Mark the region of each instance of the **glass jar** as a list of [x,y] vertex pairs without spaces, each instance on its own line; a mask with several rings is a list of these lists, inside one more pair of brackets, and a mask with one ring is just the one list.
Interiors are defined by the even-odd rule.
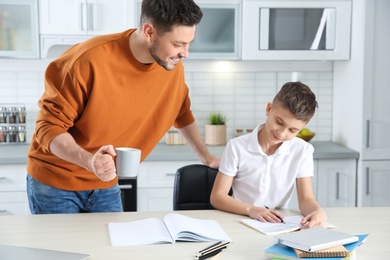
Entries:
[[26,123],[26,110],[24,106],[20,107],[18,107],[18,122],[22,124]]
[[18,142],[22,143],[26,142],[26,133],[25,126],[18,126]]
[[17,108],[15,107],[9,107],[9,113],[8,120],[9,118],[9,123],[13,124],[17,123]]
[[0,123],[6,123],[7,121],[7,107],[0,107]]
[[8,141],[11,143],[15,143],[17,140],[17,134],[16,127],[14,126],[9,126],[8,131],[9,129],[8,134]]
[[7,127],[5,126],[0,126],[0,143],[4,143],[7,142]]

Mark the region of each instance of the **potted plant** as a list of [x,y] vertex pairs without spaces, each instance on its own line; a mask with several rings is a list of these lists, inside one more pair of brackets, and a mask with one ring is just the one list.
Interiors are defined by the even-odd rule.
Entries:
[[209,123],[205,125],[205,143],[208,145],[225,145],[226,143],[226,134],[227,130],[226,121],[226,117],[224,114],[220,113],[211,113],[209,119]]

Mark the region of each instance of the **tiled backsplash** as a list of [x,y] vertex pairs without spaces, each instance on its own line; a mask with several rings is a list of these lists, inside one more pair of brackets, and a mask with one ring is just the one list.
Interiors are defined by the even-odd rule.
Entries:
[[[236,128],[253,128],[259,123],[265,120],[265,110],[267,103],[271,101],[276,93],[286,81],[301,81],[309,86],[317,96],[320,107],[308,126],[316,135],[313,140],[320,141],[331,141],[332,135],[333,66],[331,62],[245,62],[241,61],[223,62],[212,61],[208,62],[199,62],[185,61],[186,75],[186,81],[189,88],[192,102],[192,109],[197,121],[200,132],[204,137],[204,126],[207,122],[210,112],[222,112],[227,116],[228,138],[234,137]],[[35,127],[35,119],[39,109],[37,103],[44,90],[43,77],[48,60],[0,60],[0,103],[22,103],[26,106],[27,114],[27,141],[29,142]]]

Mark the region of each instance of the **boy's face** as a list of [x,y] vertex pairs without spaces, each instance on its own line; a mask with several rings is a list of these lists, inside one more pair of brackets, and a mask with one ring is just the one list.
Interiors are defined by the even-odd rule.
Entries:
[[307,122],[295,118],[293,114],[289,110],[284,108],[280,105],[276,105],[271,103],[268,103],[266,110],[267,119],[265,125],[266,134],[267,134],[268,141],[274,144],[280,143],[284,141],[288,141],[296,136],[300,130],[306,126]]

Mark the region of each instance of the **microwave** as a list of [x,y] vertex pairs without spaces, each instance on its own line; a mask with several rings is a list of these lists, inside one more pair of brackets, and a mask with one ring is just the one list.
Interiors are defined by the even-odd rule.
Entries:
[[270,1],[248,0],[244,0],[243,7],[244,12],[243,23],[243,41],[242,58],[248,60],[348,60],[350,56],[351,16],[352,8],[351,0],[308,0],[304,1],[274,0]]

